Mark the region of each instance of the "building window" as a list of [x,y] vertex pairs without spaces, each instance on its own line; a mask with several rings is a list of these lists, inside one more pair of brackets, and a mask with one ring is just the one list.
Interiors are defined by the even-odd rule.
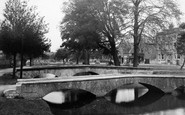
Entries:
[[161,55],[159,53],[158,55],[158,59],[161,59]]
[[177,58],[178,59],[180,59],[180,55],[178,53]]
[[164,54],[161,54],[162,61],[164,58]]

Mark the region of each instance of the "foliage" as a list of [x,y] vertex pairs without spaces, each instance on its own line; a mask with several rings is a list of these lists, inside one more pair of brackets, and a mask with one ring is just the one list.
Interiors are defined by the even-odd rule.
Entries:
[[29,7],[27,1],[15,0],[10,0],[6,2],[6,6],[4,10],[4,16],[5,18],[1,25],[0,39],[1,47],[0,49],[2,49],[4,53],[14,55],[14,68],[16,63],[15,61],[17,53],[22,53],[30,58],[38,57],[38,56],[42,55],[45,51],[49,50],[50,44],[50,42],[44,36],[45,33],[47,33],[47,24],[44,23],[43,17],[39,17],[39,16],[35,11],[35,7]]
[[[83,36],[86,34],[82,32],[85,31],[91,34],[87,34],[92,36],[92,40],[90,40],[87,36],[83,38],[85,39],[89,41],[90,41],[88,45],[88,42],[81,42],[87,44],[88,47],[92,45],[98,44],[98,46],[102,49],[104,49],[104,53],[106,54],[110,54],[114,57],[115,65],[120,65],[119,62],[117,55],[116,42],[117,41],[120,34],[120,27],[122,27],[123,23],[122,16],[127,12],[123,8],[120,12],[117,7],[121,7],[119,3],[117,2],[105,0],[72,0],[66,6],[66,10],[65,8],[64,12],[66,16],[63,22],[68,21],[61,27],[65,27],[64,30],[70,30],[74,32],[80,31]],[[72,35],[76,35],[69,32],[70,34],[67,38],[71,38],[74,36],[70,36]],[[65,31],[61,31],[62,35]],[[96,44],[93,44],[93,40],[94,42]],[[75,28],[73,27],[75,24]],[[70,40],[72,39],[68,39],[66,40]]]
[[141,39],[145,40],[147,42],[154,43],[155,41],[154,37],[158,31],[165,29],[171,22],[174,19],[179,19],[179,17],[181,14],[180,10],[179,10],[175,0],[124,0],[123,3],[128,5],[128,9],[127,11],[129,12],[127,16],[127,27],[129,27],[127,33],[129,33],[133,36],[134,40],[134,61],[133,66],[137,67],[136,66],[138,65],[138,57],[139,47]]
[[[185,33],[183,30],[179,35],[177,39],[176,46],[176,50],[178,55],[182,55],[185,56]],[[185,24],[183,22],[180,26],[180,28],[185,29],[185,25],[184,27]],[[181,67],[181,69],[184,67],[185,63],[185,58],[184,56],[184,61]]]
[[61,32],[62,38],[64,41],[62,45],[64,47],[69,49],[74,53],[78,54],[81,53],[85,54],[85,64],[88,64],[89,62],[89,52],[94,51],[92,50],[98,49],[99,46],[98,45],[100,39],[100,35],[98,34],[96,30],[97,22],[95,18],[93,17],[88,9],[88,4],[87,2],[83,2],[83,0],[79,0],[77,1],[72,1],[71,0],[70,9],[64,11],[66,15],[64,19],[61,24]]
[[[13,49],[15,53],[20,53],[21,46],[21,42],[23,42],[24,55],[25,54],[30,56],[31,54],[35,56],[32,57],[37,57],[43,54],[43,51],[47,51],[49,49],[50,45],[50,44],[46,38],[44,36],[45,33],[47,33],[47,26],[43,20],[43,17],[39,17],[37,13],[35,13],[35,9],[34,7],[30,7],[28,6],[26,1],[21,2],[20,0],[10,0],[6,3],[6,7],[4,11],[4,15],[5,19],[2,25],[2,29],[4,37],[0,37],[4,40],[5,44],[7,42],[11,45],[4,44],[5,53],[11,53]],[[8,33],[8,37],[9,39],[8,41],[5,37]],[[13,41],[12,45],[10,41]],[[12,47],[13,44],[15,46],[13,47]],[[12,46],[9,48],[8,47],[8,46]],[[8,51],[5,50],[8,49]]]
[[177,40],[176,45],[177,53],[181,55],[185,55],[185,33],[184,32],[180,34]]
[[61,60],[61,58],[64,62],[64,59],[68,59],[70,55],[70,51],[64,48],[59,48],[61,49],[58,49],[54,57],[54,59],[59,60]]
[[[177,6],[176,2],[173,0],[71,0],[66,6],[65,12],[66,16],[65,20],[68,20],[67,26],[76,25],[77,28],[67,29],[74,31],[78,30],[82,23],[86,25],[84,29],[88,29],[90,26],[90,31],[94,31],[102,37],[99,41],[99,46],[104,49],[112,55],[115,62],[115,65],[119,65],[119,61],[117,55],[117,49],[116,47],[119,42],[121,38],[128,34],[132,35],[134,39],[134,66],[136,67],[138,64],[138,56],[141,40],[146,42],[153,43],[155,42],[155,36],[157,32],[164,29],[170,24],[173,19],[179,19],[181,13]],[[93,22],[93,25],[86,22],[86,18],[89,22]],[[75,19],[69,21],[70,18]],[[69,35],[68,38],[72,38]]]

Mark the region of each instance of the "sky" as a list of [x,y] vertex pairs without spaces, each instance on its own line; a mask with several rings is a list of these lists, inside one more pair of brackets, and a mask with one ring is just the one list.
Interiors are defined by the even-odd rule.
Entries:
[[[62,42],[60,34],[60,30],[59,26],[64,16],[64,14],[62,12],[62,8],[63,2],[68,1],[66,0],[29,0],[29,2],[32,6],[33,5],[37,6],[37,12],[38,12],[40,16],[44,16],[46,18],[44,18],[47,24],[48,22],[49,32],[45,36],[51,40],[51,46],[50,50],[53,52],[54,52],[58,49],[59,49]],[[8,0],[0,0],[0,20],[3,20],[3,10],[5,7],[5,2]],[[180,10],[185,14],[185,0],[176,0],[179,5]],[[185,16],[182,16],[182,22],[185,22]]]
[[[64,1],[67,1],[65,0],[29,0],[29,4],[37,6],[37,10],[36,10],[39,14],[40,16],[44,16],[44,21],[50,25],[48,25],[49,31],[45,36],[51,40],[51,46],[50,50],[53,52],[54,52],[58,49],[59,49],[62,42],[60,34],[60,30],[59,25],[60,27],[60,22],[61,22],[64,16],[64,14],[62,12],[62,6]],[[2,20],[4,19],[3,14],[3,10],[5,7],[5,2],[9,0],[0,0],[0,20]]]

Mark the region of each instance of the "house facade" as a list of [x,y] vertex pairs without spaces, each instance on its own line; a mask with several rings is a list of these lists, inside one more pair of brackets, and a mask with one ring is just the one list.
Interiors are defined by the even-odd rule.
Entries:
[[121,64],[128,64],[129,62],[129,57],[132,56],[131,50],[132,52],[132,47],[131,43],[127,41],[122,39],[119,45],[118,46],[119,57]]
[[184,58],[182,55],[178,55],[177,53],[176,46],[175,48],[176,43],[179,33],[183,31],[182,29],[178,28],[170,28],[172,29],[165,30],[161,32],[158,33],[156,37],[157,49],[156,58],[158,63],[170,64],[174,64],[178,65],[182,63]]
[[[142,41],[139,47],[140,47],[138,56],[139,58],[139,62],[143,62],[147,64],[149,64],[151,60],[155,60],[156,58],[156,46],[155,44],[148,41]],[[119,55],[120,56],[122,61],[119,61],[123,63],[121,64],[124,64],[129,61],[132,61],[133,59],[134,50],[133,43],[129,41],[122,40],[119,45],[118,47]]]

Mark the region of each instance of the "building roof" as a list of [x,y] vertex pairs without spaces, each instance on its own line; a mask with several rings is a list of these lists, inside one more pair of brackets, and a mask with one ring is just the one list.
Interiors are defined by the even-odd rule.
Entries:
[[172,29],[168,29],[164,30],[161,32],[157,33],[157,36],[164,35],[174,34],[178,34],[184,30],[180,28],[174,28]]

